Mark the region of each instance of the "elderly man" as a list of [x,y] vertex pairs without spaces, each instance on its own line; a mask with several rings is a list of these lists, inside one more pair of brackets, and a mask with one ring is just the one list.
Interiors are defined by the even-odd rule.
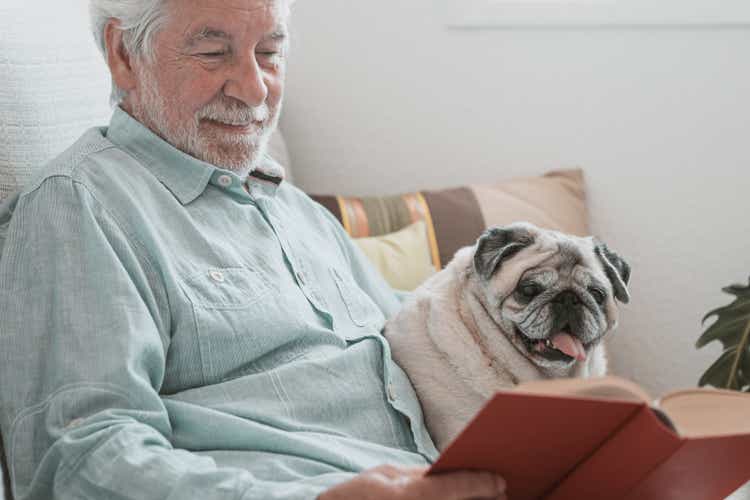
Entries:
[[2,253],[0,264],[0,420],[16,499],[331,499],[498,498],[504,493],[503,480],[489,473],[463,472],[437,477],[422,476],[437,453],[424,427],[420,406],[405,374],[394,363],[380,330],[399,305],[394,293],[377,276],[331,216],[283,180],[283,169],[264,153],[280,113],[285,72],[287,0],[91,0],[93,27],[111,71],[116,108],[109,127],[92,129],[6,205],[6,214],[0,214]]

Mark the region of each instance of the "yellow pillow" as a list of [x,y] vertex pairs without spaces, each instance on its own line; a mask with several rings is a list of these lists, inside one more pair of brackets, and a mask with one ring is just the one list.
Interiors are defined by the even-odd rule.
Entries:
[[420,220],[398,231],[376,237],[355,238],[354,241],[379,271],[389,285],[395,289],[405,291],[412,291],[436,271],[432,261],[426,223]]

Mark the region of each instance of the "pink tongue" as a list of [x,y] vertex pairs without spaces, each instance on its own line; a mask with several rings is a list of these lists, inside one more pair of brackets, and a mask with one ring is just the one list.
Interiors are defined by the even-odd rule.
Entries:
[[581,361],[585,360],[587,356],[580,340],[566,333],[561,332],[552,337],[551,341],[555,348],[569,356]]

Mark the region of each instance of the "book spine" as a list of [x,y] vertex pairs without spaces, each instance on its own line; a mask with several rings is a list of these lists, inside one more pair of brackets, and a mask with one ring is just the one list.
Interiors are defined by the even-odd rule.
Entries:
[[566,500],[586,498],[603,498],[612,499],[623,498],[646,476],[680,447],[682,441],[658,419],[658,418],[645,403],[630,419],[621,426],[595,451],[570,472],[552,491],[543,497],[546,500]]

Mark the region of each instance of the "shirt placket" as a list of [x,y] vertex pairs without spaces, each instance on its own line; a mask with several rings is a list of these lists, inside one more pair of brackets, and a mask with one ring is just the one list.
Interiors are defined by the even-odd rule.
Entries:
[[[383,380],[388,404],[408,419],[412,437],[418,452],[430,461],[436,460],[438,453],[423,423],[422,411],[419,407],[417,398],[405,373],[392,361],[390,347],[383,336],[378,333],[347,338],[347,343],[365,338],[375,338],[381,344],[383,364]],[[282,220],[276,215],[273,197],[276,189],[275,185],[265,185],[268,183],[248,178],[246,190],[277,237],[285,257],[291,266],[295,281],[311,305],[328,321],[331,331],[334,331],[333,317],[329,310],[328,305],[320,290],[316,285],[314,277],[307,262],[295,253],[288,237]]]
[[383,375],[387,398],[390,405],[396,410],[408,418],[413,439],[417,447],[417,451],[431,462],[435,461],[439,454],[423,423],[423,415],[418,403],[418,399],[406,374],[393,362],[390,347],[384,337],[377,335],[383,354]]
[[282,220],[274,214],[274,209],[272,196],[276,186],[264,186],[264,182],[248,180],[247,190],[267,222],[276,235],[285,257],[291,266],[294,279],[298,286],[309,302],[325,319],[333,331],[333,317],[329,310],[327,302],[320,290],[316,285],[314,277],[308,264],[294,252],[286,233]]

